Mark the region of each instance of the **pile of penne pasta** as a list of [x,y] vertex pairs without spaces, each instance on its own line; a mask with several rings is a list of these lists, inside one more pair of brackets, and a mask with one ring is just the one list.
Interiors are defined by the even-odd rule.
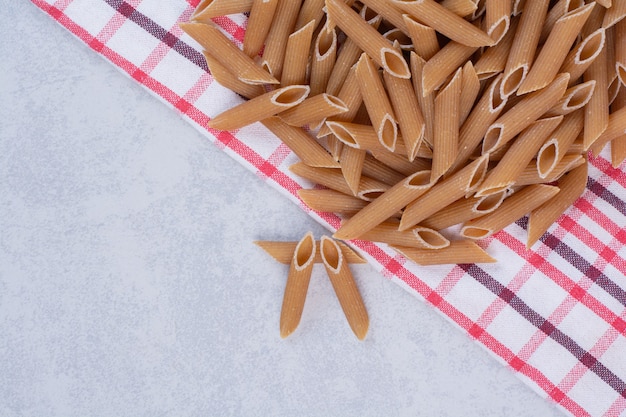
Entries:
[[278,261],[290,266],[284,293],[280,319],[280,336],[285,338],[295,331],[300,322],[305,302],[314,263],[323,263],[338,300],[350,327],[359,340],[363,340],[366,336],[369,326],[369,317],[357,286],[349,267],[348,263],[364,263],[364,260],[347,246],[326,236],[322,236],[319,242],[315,240],[312,233],[308,232],[299,242],[261,241],[254,242]]
[[[210,129],[234,130],[259,121],[285,143],[301,159],[290,170],[320,186],[299,192],[301,199],[314,210],[338,213],[344,220],[333,237],[343,240],[360,239],[386,243],[419,264],[491,262],[495,260],[475,243],[529,214],[527,246],[532,246],[555,220],[581,195],[587,183],[587,153],[597,154],[610,142],[613,166],[619,166],[626,156],[626,0],[258,0],[204,0],[182,29],[200,44],[214,79],[249,100],[210,119]],[[218,16],[242,12],[250,13],[242,47],[230,41],[211,19]]]

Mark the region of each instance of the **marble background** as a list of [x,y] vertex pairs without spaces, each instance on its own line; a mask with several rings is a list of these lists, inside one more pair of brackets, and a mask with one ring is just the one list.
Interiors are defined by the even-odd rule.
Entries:
[[327,232],[290,202],[220,151],[172,111],[77,40],[26,0],[0,0],[0,225],[0,416],[230,416],[471,416],[558,416],[563,412],[541,398],[487,352],[430,308],[365,265],[352,267],[372,321],[367,339],[360,343],[350,331],[322,267],[315,267],[301,324],[293,336],[281,341],[277,327],[287,267],[274,262],[252,240],[297,240],[309,229],[318,237]]

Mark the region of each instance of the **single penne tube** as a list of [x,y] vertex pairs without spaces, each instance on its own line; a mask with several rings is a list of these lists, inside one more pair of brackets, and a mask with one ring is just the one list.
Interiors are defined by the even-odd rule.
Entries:
[[253,84],[278,84],[278,80],[273,77],[267,72],[260,67],[247,55],[230,41],[214,24],[193,23],[180,23],[179,27],[196,41],[225,67],[227,68],[240,79],[245,82]]
[[365,6],[374,11],[393,26],[397,28],[405,34],[409,34],[409,32],[405,22],[402,16],[403,12],[398,7],[386,0],[363,0],[362,2]]
[[407,14],[403,14],[402,16],[406,26],[409,35],[413,41],[413,47],[415,52],[423,59],[427,61],[435,55],[440,49],[439,43],[436,32],[434,29],[421,23],[411,16]]
[[[615,72],[623,86],[626,86],[626,19],[623,19],[616,23],[614,30],[615,34],[615,43],[614,47],[615,55]],[[611,60],[609,60],[607,64],[611,65]]]
[[322,236],[320,240],[320,250],[323,262],[332,285],[341,307],[348,322],[353,332],[359,340],[363,340],[366,336],[369,325],[369,321],[368,314],[355,281],[339,245],[332,239],[326,236]]
[[213,18],[231,14],[235,14],[249,12],[251,9],[253,4],[253,0],[210,0],[201,2],[192,16],[191,19],[195,21],[208,23]]
[[391,151],[395,149],[398,134],[397,129],[397,122],[389,98],[373,61],[364,53],[361,56],[356,66],[356,74],[361,95],[369,116],[378,138],[382,145]]
[[362,174],[392,186],[405,178],[406,176],[373,157],[371,154],[366,154],[366,156],[362,170]]
[[214,79],[220,84],[225,87],[246,98],[250,99],[261,95],[265,93],[265,90],[262,85],[245,83],[241,80],[227,68],[221,64],[219,60],[215,58],[206,51],[202,51],[204,56],[209,70]]
[[534,59],[542,29],[547,13],[549,4],[549,0],[536,0],[534,1],[527,1],[515,34],[505,69],[503,81],[501,87],[503,96],[508,96],[515,93],[526,77]]
[[483,22],[486,34],[491,37],[496,44],[500,42],[509,29],[510,25],[510,18],[512,11],[512,5],[511,0],[485,0],[485,18]]
[[563,16],[568,13],[583,6],[584,6],[585,0],[558,0],[549,10],[545,19],[540,37],[539,43],[541,44],[545,43],[557,20],[558,20]]
[[359,149],[372,151],[371,150],[383,147],[378,138],[377,132],[373,126],[347,122],[333,121],[326,121],[326,125],[335,136],[346,145]]
[[[299,162],[289,167],[290,171],[299,176],[312,182],[349,195],[354,195],[340,170],[338,169],[311,167],[303,163]],[[363,198],[362,192],[365,191],[371,193],[375,192],[379,193],[388,190],[390,186],[379,181],[361,175],[358,197]]]
[[566,115],[582,108],[589,102],[595,88],[596,83],[595,79],[590,81],[577,84],[566,90],[563,96],[554,107],[546,112],[545,116]]
[[527,233],[527,248],[531,247],[566,210],[569,207],[582,195],[586,188],[587,182],[588,166],[586,162],[584,164],[571,171],[559,179],[560,192],[537,208],[531,211],[529,215]]
[[306,99],[299,104],[278,114],[278,116],[286,123],[293,126],[313,125],[322,121],[328,117],[336,115],[347,111],[348,109],[344,102],[336,97],[323,93]]
[[447,44],[424,65],[422,75],[422,94],[426,95],[432,93],[442,85],[458,68],[463,66],[472,55],[478,48],[467,46],[457,42],[452,41]]
[[461,17],[471,16],[478,8],[477,2],[473,0],[444,0],[439,3],[447,9],[457,15]]
[[278,5],[275,11],[273,21],[269,31],[265,39],[265,46],[263,52],[261,63],[262,67],[264,68],[277,79],[281,79],[287,43],[290,35],[293,31],[298,15],[301,1],[279,1]]
[[574,141],[579,135],[583,128],[584,122],[584,115],[582,109],[566,116],[560,126],[551,134],[546,142],[542,145],[537,154],[537,170],[541,178],[548,178],[556,167],[559,161],[565,156],[566,152]]
[[417,172],[390,188],[376,199],[369,204],[362,210],[342,224],[333,237],[343,240],[348,240],[357,238],[363,233],[371,229],[389,218],[427,190],[432,185],[430,182],[430,171],[426,170]]
[[433,149],[433,153],[431,177],[431,182],[435,182],[439,178],[445,174],[452,165],[458,152],[459,125],[460,115],[460,104],[462,81],[462,70],[459,68],[450,82],[443,88],[439,92],[435,98]]
[[342,148],[340,160],[339,161],[342,173],[350,189],[354,195],[357,195],[360,190],[360,182],[366,151],[347,146]]
[[280,334],[281,338],[285,338],[295,331],[299,324],[304,306],[308,289],[316,252],[316,243],[312,233],[308,232],[298,243],[293,254],[284,292],[280,318]]
[[209,4],[213,2],[213,0],[201,0],[195,8],[190,17],[190,20],[193,20],[194,17],[205,9]]
[[460,167],[464,165],[479,145],[489,127],[498,117],[502,111],[508,99],[501,96],[500,84],[502,80],[502,75],[498,75],[488,86],[460,129],[459,136],[458,154],[449,172],[454,172]]
[[324,12],[323,8],[326,0],[304,0],[300,8],[297,20],[296,19],[295,30],[298,30],[310,23],[313,22],[313,26],[317,27],[322,20],[324,16]]
[[[363,99],[360,90],[359,82],[356,75],[356,66],[353,66],[350,70],[340,90],[336,95],[348,108],[348,111],[327,118],[327,121],[350,122],[354,120],[363,104]],[[331,132],[329,128],[324,124],[320,129],[318,133],[318,137],[322,137],[330,134]]]
[[312,52],[309,83],[311,87],[311,95],[315,95],[323,93],[326,89],[328,81],[332,72],[333,67],[335,63],[337,54],[337,34],[334,28],[330,27],[328,20],[318,34],[314,43]]
[[567,13],[557,20],[553,28],[535,60],[526,77],[517,90],[518,95],[535,91],[545,87],[555,78],[567,55],[585,23],[589,17],[596,3],[590,3]]
[[494,40],[484,32],[440,4],[432,0],[392,0],[392,4],[397,6],[408,14],[416,18],[420,21],[436,30],[452,40],[465,45],[474,47],[489,46],[494,44]]
[[529,185],[514,193],[509,197],[505,199],[498,209],[484,216],[466,222],[462,228],[460,233],[462,237],[473,239],[480,239],[485,238],[501,230],[541,205],[546,201],[555,196],[559,191],[559,187],[541,184]]
[[602,27],[607,29],[614,25],[618,22],[626,17],[626,3],[621,1],[615,1],[611,8],[607,9],[603,18]]
[[415,172],[432,168],[431,167],[432,163],[430,159],[420,158],[416,158],[412,161],[409,161],[406,157],[393,152],[390,152],[384,149],[380,149],[371,151],[371,155],[377,160],[382,162],[396,171],[401,173],[405,176],[409,176]]
[[305,85],[286,86],[266,93],[242,103],[223,112],[211,119],[208,123],[209,128],[224,130],[233,130],[241,128],[255,122],[263,120],[295,106],[303,102],[310,92],[310,87]]
[[[265,251],[277,261],[282,264],[290,264],[298,242],[294,241],[255,241],[254,243]],[[337,242],[341,248],[347,262],[350,263],[363,264],[368,262],[366,260],[355,252],[347,245],[342,242]],[[314,259],[314,263],[322,263],[321,255],[316,251]],[[316,246],[319,246],[319,241],[316,241]]]
[[382,33],[383,37],[393,44],[396,49],[400,49],[402,51],[409,51],[413,50],[413,46],[412,39],[406,34],[397,28],[392,28]]
[[276,136],[289,148],[306,164],[313,167],[338,168],[339,165],[326,150],[317,141],[301,128],[290,126],[277,117],[271,117],[263,120],[261,123]]
[[564,174],[584,163],[584,157],[580,154],[566,154],[552,171],[551,175],[547,178],[541,178],[538,173],[536,160],[531,161],[524,169],[516,181],[515,186],[520,187],[534,184],[549,183],[557,180]]
[[593,93],[585,108],[585,114],[583,142],[584,148],[587,149],[597,140],[608,127],[609,119],[608,78],[607,70],[608,66],[607,57],[607,49],[604,48],[583,75],[583,80],[586,82],[593,80],[597,81]]
[[436,183],[422,195],[417,197],[408,204],[403,213],[399,227],[399,230],[406,230],[413,227],[432,215],[440,209],[475,190],[483,179],[487,169],[488,161],[488,157],[485,155],[472,162],[465,167],[449,177],[442,180]]
[[397,221],[386,221],[376,226],[359,237],[364,240],[406,247],[417,247],[425,249],[440,249],[448,246],[451,242],[437,231],[424,227],[416,227],[412,229],[404,231],[399,231]]
[[244,33],[243,49],[244,53],[253,58],[259,53],[262,48],[274,17],[275,10],[279,0],[253,0],[245,34]]
[[450,264],[493,263],[497,261],[475,243],[468,240],[459,240],[455,241],[451,241],[449,246],[443,249],[435,250],[394,246],[392,247],[408,259],[420,265],[425,266]]
[[497,209],[504,199],[508,192],[508,189],[501,192],[478,198],[467,198],[463,197],[459,199],[438,211],[421,222],[419,225],[437,230],[441,230],[470,220],[487,214]]
[[[334,65],[327,84],[326,93],[334,95],[341,91],[342,87],[354,65],[358,60],[362,53],[361,49],[351,38],[346,38],[343,42]],[[372,10],[365,6],[361,10],[360,15],[368,24],[377,29],[383,19],[378,15],[368,18],[367,12]]]
[[479,186],[475,196],[480,197],[500,192],[511,187],[524,168],[536,155],[549,136],[563,120],[564,116],[554,116],[554,117],[542,119],[536,121],[523,131],[520,134],[495,167],[488,172],[485,179]]
[[570,73],[570,85],[575,83],[595,60],[604,48],[606,41],[606,36],[605,29],[600,28],[582,39],[580,43],[572,49],[565,59],[559,71],[561,73]]
[[473,108],[480,91],[480,81],[473,65],[471,61],[469,61],[463,66],[462,73],[462,84],[459,103],[459,129],[463,124]]
[[424,142],[425,142],[432,146],[433,140],[434,101],[435,97],[434,93],[425,94],[422,85],[423,71],[426,61],[414,52],[410,52],[410,65],[412,77],[412,83],[425,123]]
[[626,130],[626,107],[623,107],[609,114],[609,118],[607,126],[605,130],[595,142],[587,149],[590,149],[594,155],[598,155],[607,143],[623,135]]
[[563,95],[567,87],[569,76],[568,74],[559,74],[554,81],[544,88],[527,95],[514,106],[501,116],[490,126],[485,134],[482,153],[491,153],[504,145],[556,104]]
[[288,38],[285,50],[285,54],[283,64],[283,70],[281,78],[281,86],[305,84],[307,80],[307,70],[309,62],[309,52],[312,41],[313,32],[315,28],[313,21],[291,34]]
[[329,189],[302,189],[298,191],[298,195],[304,202],[307,206],[316,211],[323,212],[329,212],[341,214],[353,215],[366,206],[368,202],[353,196]]
[[407,149],[408,158],[411,162],[416,157],[424,136],[425,128],[425,122],[414,90],[410,80],[396,77],[395,77],[384,71],[383,77],[392,106],[394,113],[396,116],[402,139]]
[[328,19],[335,24],[381,67],[395,76],[402,78],[410,78],[410,73],[409,68],[400,51],[396,50],[380,33],[366,22],[351,8],[339,0],[326,0],[326,6]]
[[487,79],[497,75],[504,71],[520,18],[515,17],[510,22],[510,27],[499,42],[495,45],[485,49],[474,65],[477,75],[480,80]]

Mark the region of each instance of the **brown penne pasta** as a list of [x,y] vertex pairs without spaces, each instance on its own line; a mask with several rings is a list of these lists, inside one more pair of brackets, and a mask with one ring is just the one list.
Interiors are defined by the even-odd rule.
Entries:
[[307,69],[309,61],[309,50],[311,45],[314,28],[314,23],[311,22],[289,35],[285,49],[285,54],[283,64],[283,70],[281,78],[281,86],[305,84],[307,80]]
[[322,212],[331,212],[341,214],[353,215],[367,205],[367,201],[330,189],[300,189],[297,194],[304,202],[307,206],[314,210]]
[[438,232],[432,229],[424,227],[416,227],[412,229],[404,231],[399,231],[397,221],[387,221],[378,225],[361,235],[359,239],[407,247],[416,247],[426,249],[440,249],[449,246],[450,241]]
[[408,14],[403,14],[402,17],[407,28],[408,33],[412,40],[414,52],[418,54],[423,59],[427,61],[435,55],[440,49],[439,43],[436,32],[435,30],[428,26],[424,25]]
[[298,16],[301,0],[293,0],[291,1],[279,1],[276,9],[274,15],[273,23],[265,39],[265,45],[262,58],[262,67],[266,69],[271,74],[278,79],[281,79],[287,43],[290,35],[293,31]]
[[278,4],[278,0],[253,0],[246,31],[244,35],[243,48],[244,53],[253,58],[259,53],[262,48],[274,17],[275,10]]
[[451,241],[449,246],[443,249],[435,250],[394,246],[394,249],[401,253],[405,257],[420,265],[425,266],[448,264],[492,263],[497,261],[475,243],[468,240],[460,240],[456,241]]
[[336,97],[323,93],[306,99],[297,105],[278,114],[279,117],[286,123],[293,126],[315,125],[318,124],[328,117],[346,112],[348,108],[343,101]]
[[[255,241],[254,243],[265,251],[277,261],[283,264],[290,264],[292,260],[298,242],[292,241]],[[350,263],[363,264],[368,262],[365,259],[352,250],[349,246],[341,242],[337,242],[345,256],[346,261]],[[319,251],[316,251],[314,259],[314,263],[323,263]],[[316,240],[316,246],[319,246],[319,242]]]
[[218,60],[205,51],[203,51],[203,54],[207,63],[209,70],[216,81],[223,86],[246,98],[250,99],[256,97],[266,92],[262,85],[252,84],[246,83],[242,81],[227,68]]
[[503,201],[509,190],[503,190],[503,191],[478,198],[467,198],[463,197],[441,209],[421,222],[420,225],[437,230],[441,230],[470,220],[487,214],[497,209]]
[[511,0],[485,0],[485,18],[483,23],[484,25],[486,34],[492,38],[495,44],[500,42],[509,29],[510,25],[510,18],[512,11],[512,5]]
[[248,12],[251,10],[253,4],[253,0],[205,0],[200,3],[191,17],[191,19],[198,22],[209,23],[212,18],[232,14]]
[[460,103],[462,82],[463,80],[460,67],[452,79],[437,95],[435,99],[435,108],[433,126],[434,131],[433,144],[433,154],[431,176],[431,182],[435,182],[440,177],[444,175],[452,165],[458,152],[458,147],[460,112]]
[[579,135],[583,128],[584,122],[584,115],[581,109],[565,117],[560,126],[550,135],[548,140],[542,145],[537,154],[537,170],[541,178],[548,178],[571,146],[574,141]]

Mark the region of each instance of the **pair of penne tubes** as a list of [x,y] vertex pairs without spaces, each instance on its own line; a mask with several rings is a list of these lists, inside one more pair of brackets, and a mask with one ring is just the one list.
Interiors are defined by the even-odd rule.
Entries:
[[260,241],[255,242],[277,260],[290,265],[283,298],[280,320],[280,334],[282,338],[286,338],[295,331],[300,322],[313,268],[316,263],[323,263],[341,307],[352,330],[359,340],[363,340],[366,336],[369,326],[368,314],[357,286],[348,265],[350,263],[360,263],[364,262],[362,258],[345,245],[326,236],[322,236],[319,242],[315,240],[312,233],[308,232],[299,242],[282,242]]
[[[215,129],[236,129],[260,121],[302,160],[289,169],[317,188],[299,190],[298,195],[312,210],[337,213],[343,221],[333,237],[343,240],[361,239],[385,243],[419,264],[495,261],[475,241],[490,236],[526,214],[530,217],[527,246],[532,246],[559,216],[585,191],[588,151],[597,154],[610,143],[612,163],[619,167],[626,155],[626,2],[567,0],[441,0],[303,0],[253,0],[237,1],[213,0],[200,3],[191,21],[180,26],[203,47],[209,68],[216,80],[249,100],[213,118],[208,125]],[[247,31],[241,50],[220,33],[210,20],[217,13],[250,12]],[[446,229],[454,226],[461,231],[454,237]]]

